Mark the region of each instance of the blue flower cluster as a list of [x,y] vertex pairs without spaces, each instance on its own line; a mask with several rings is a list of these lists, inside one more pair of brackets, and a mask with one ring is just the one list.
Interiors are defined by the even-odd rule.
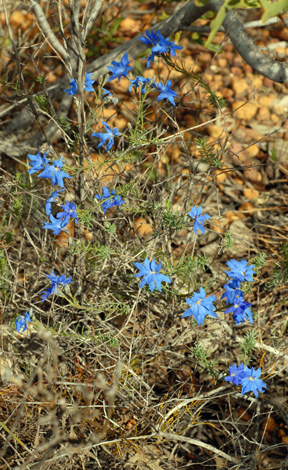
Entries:
[[[64,165],[61,158],[50,163],[47,158],[48,150],[42,157],[40,151],[35,155],[28,154],[31,168],[27,171],[31,174],[41,171],[38,177],[49,178],[54,186],[58,184],[62,189],[53,192],[46,202],[46,213],[50,218],[50,222],[45,224],[44,228],[53,230],[56,235],[66,228],[71,217],[78,223],[77,208],[73,202],[68,201],[61,206],[62,210],[56,214],[56,219],[52,214],[52,203],[56,203],[60,192],[65,190],[63,178],[72,178],[62,170]],[[225,291],[221,298],[226,298],[226,304],[232,304],[224,313],[232,313],[237,325],[245,320],[253,322],[253,317],[250,308],[251,304],[245,301],[241,287],[241,282],[253,281],[253,265],[248,266],[247,261],[229,260],[227,264],[231,271],[225,271],[230,279],[224,287]],[[107,83],[118,78],[120,83],[122,77],[126,77],[130,82],[129,91],[139,89],[142,94],[153,89],[159,91],[158,101],[166,99],[174,106],[177,93],[171,87],[171,79],[165,84],[141,76],[131,79],[127,76],[133,68],[126,52],[119,62],[113,61],[108,70],[112,73]],[[252,391],[257,398],[259,391],[263,392],[267,388],[265,383],[259,378],[261,374],[261,367],[257,370],[250,369],[242,363],[238,368],[235,364],[229,367],[229,375],[224,379],[242,387],[242,394]],[[182,318],[192,316],[194,317],[198,325],[203,325],[206,315],[218,318],[215,309],[216,295],[207,296],[205,290],[201,287],[199,292],[194,292],[192,298],[185,298],[190,307],[183,313]],[[139,287],[149,286],[150,291],[154,292],[155,288],[161,293],[161,282],[171,283],[171,278],[161,273],[161,261],[158,265],[155,258],[150,262],[146,257],[143,263],[133,263],[139,270],[135,277],[142,277]],[[164,54],[176,55],[176,51],[183,48],[163,36],[159,31],[147,31],[146,36],[138,38],[152,50],[147,59],[147,69],[154,61],[155,57]],[[114,138],[121,135],[117,128],[111,129],[107,122],[101,121],[106,132],[95,132],[91,135],[101,140],[96,148],[103,147],[106,143],[106,152],[110,151],[114,143]],[[113,206],[120,206],[125,203],[121,196],[104,186],[102,195],[95,195],[96,200],[100,202],[104,213]],[[45,274],[51,282],[51,287],[40,293],[43,303],[51,294],[56,294],[59,286],[64,286],[72,282],[72,276],[66,279],[64,274],[58,276],[52,271],[51,275]],[[194,221],[193,230],[197,236],[197,229],[203,234],[205,233],[204,222],[211,217],[207,214],[202,214],[202,207],[194,207],[186,214]],[[16,318],[16,330],[23,333],[27,328],[27,322],[32,321],[28,313]],[[76,95],[78,91],[78,83],[72,78],[69,89],[63,90],[70,95]],[[92,87],[93,82],[91,73],[86,75],[84,90],[90,92],[95,91]],[[102,88],[102,99],[117,100],[109,90]]]
[[[61,205],[62,210],[57,213],[55,218],[52,213],[52,203],[56,203],[61,192],[65,190],[63,178],[73,178],[62,170],[64,164],[61,156],[59,160],[54,160],[51,165],[47,158],[48,150],[42,157],[40,147],[38,153],[35,155],[28,154],[28,158],[32,161],[29,163],[31,167],[27,172],[31,174],[43,170],[37,177],[49,178],[54,186],[59,185],[62,189],[52,192],[51,196],[46,201],[45,206],[45,210],[50,219],[50,222],[45,222],[43,228],[53,230],[53,235],[59,235],[61,231],[69,232],[66,228],[71,217],[78,223],[77,208],[73,202],[68,201],[63,205]],[[72,276],[66,279],[64,275],[57,276],[53,271],[51,275],[46,274],[47,278],[51,281],[51,287],[39,294],[42,298],[42,303],[52,294],[56,294],[59,286],[63,286],[72,282]],[[27,330],[27,321],[32,321],[27,312],[22,316],[18,317],[16,320],[16,329],[21,332]]]
[[[136,76],[136,78],[131,79],[127,76],[133,68],[130,64],[128,56],[128,52],[126,52],[119,62],[115,61],[112,61],[112,66],[107,67],[112,74],[106,83],[118,78],[120,83],[122,77],[128,78],[131,84],[128,88],[130,92],[134,87],[135,91],[138,87],[141,87],[141,93],[144,94],[145,90],[145,85],[151,83],[151,87],[161,92],[156,100],[160,101],[164,99],[168,99],[172,105],[176,106],[174,99],[177,95],[177,93],[171,89],[171,80],[168,80],[166,84],[154,82],[150,79],[142,76]],[[147,37],[140,37],[139,39],[151,48],[151,53],[147,60],[147,68],[149,68],[151,62],[154,62],[154,57],[160,54],[169,53],[174,57],[176,49],[181,50],[183,46],[178,46],[168,38],[164,38],[162,34],[158,31],[156,33],[147,30],[145,33]],[[103,124],[106,129],[107,133],[102,134],[103,138],[101,137],[101,133],[95,133],[91,135],[101,139],[101,141],[97,148],[98,148],[104,144],[106,140],[109,140],[106,150],[110,150],[113,144],[114,135],[119,135],[117,128],[112,130],[109,127],[107,123],[103,122]],[[103,88],[103,96],[106,95],[113,97],[110,91]]]
[[253,392],[256,398],[258,397],[258,391],[263,393],[267,388],[266,384],[260,379],[261,371],[262,371],[260,366],[256,371],[253,367],[250,370],[245,364],[241,363],[238,368],[235,363],[231,366],[229,366],[229,374],[224,380],[232,383],[237,386],[241,385],[242,387],[241,394],[243,395],[249,391]]
[[77,224],[78,220],[76,209],[76,205],[72,202],[66,202],[65,206],[61,206],[64,210],[64,212],[60,212],[54,217],[52,213],[52,202],[56,202],[60,192],[65,190],[64,185],[63,178],[73,178],[63,171],[64,164],[61,156],[59,160],[54,160],[52,165],[46,157],[49,151],[47,151],[42,157],[39,146],[39,152],[35,155],[28,154],[28,158],[32,161],[28,164],[32,167],[27,172],[31,174],[43,170],[37,177],[49,178],[54,186],[58,185],[63,189],[53,192],[51,196],[47,200],[45,205],[46,213],[50,217],[50,222],[46,222],[42,228],[53,230],[53,235],[59,235],[61,231],[65,231],[70,218],[74,218]]
[[237,261],[235,260],[231,260],[226,263],[230,269],[230,271],[225,271],[228,276],[232,278],[229,283],[224,285],[225,291],[220,299],[226,298],[226,304],[230,303],[233,305],[226,310],[225,309],[225,313],[233,313],[233,318],[236,322],[236,324],[243,323],[244,320],[248,320],[250,323],[254,323],[252,313],[250,309],[251,304],[245,301],[244,302],[243,292],[240,288],[242,282],[246,281],[253,282],[253,277],[252,277],[254,273],[253,269],[255,265],[248,266],[246,260]]

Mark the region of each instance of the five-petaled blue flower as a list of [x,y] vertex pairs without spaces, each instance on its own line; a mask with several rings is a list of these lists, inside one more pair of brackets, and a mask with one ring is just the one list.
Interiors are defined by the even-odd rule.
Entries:
[[141,289],[144,285],[148,284],[151,292],[153,292],[156,285],[156,289],[161,292],[161,282],[171,283],[171,279],[167,276],[160,273],[161,266],[161,262],[157,265],[155,259],[150,262],[146,257],[143,264],[141,263],[133,263],[138,268],[140,272],[133,276],[138,277],[143,277],[139,286]]
[[99,195],[95,195],[95,198],[100,201],[104,201],[102,204],[103,212],[105,213],[107,209],[108,209],[114,206],[119,206],[123,204],[125,202],[120,195],[115,195],[115,191],[113,190],[112,190],[110,195],[109,189],[107,187],[103,187],[103,196]]
[[192,307],[185,311],[181,318],[186,317],[193,315],[198,325],[203,325],[204,321],[206,315],[210,315],[216,318],[218,318],[217,314],[214,312],[215,308],[213,302],[217,300],[215,295],[210,296],[206,298],[206,294],[203,288],[201,287],[198,293],[194,292],[192,299],[186,298],[186,302]]
[[243,323],[244,320],[248,320],[250,323],[254,324],[253,315],[250,309],[251,308],[247,308],[243,311],[234,312],[233,314],[233,318],[235,321],[237,326],[239,323]]
[[159,34],[160,38],[156,46],[153,46],[151,50],[154,54],[158,53],[162,54],[165,53],[170,52],[172,56],[176,57],[176,48],[177,50],[181,50],[184,48],[181,46],[176,45],[174,41],[170,41],[169,38],[164,38],[162,34],[160,32]]
[[62,161],[62,155],[59,160],[54,160],[54,162],[50,165],[46,165],[46,166],[43,172],[38,175],[38,177],[46,178],[50,178],[54,187],[57,183],[60,187],[64,188],[63,178],[73,178],[62,170],[60,169],[65,165]]
[[147,45],[151,47],[151,55],[147,59],[147,69],[150,65],[150,62],[154,62],[155,55],[163,53],[168,53],[170,52],[172,56],[176,56],[176,49],[180,50],[184,48],[181,46],[177,46],[174,42],[169,40],[169,38],[164,38],[162,34],[158,31],[154,32],[154,31],[145,30],[146,37],[139,37],[139,39]]
[[121,135],[117,128],[111,129],[108,124],[104,121],[102,121],[102,123],[106,129],[107,133],[100,133],[98,132],[92,133],[92,136],[99,138],[101,140],[97,147],[98,148],[104,145],[107,140],[108,140],[108,145],[107,143],[106,150],[108,151],[110,150],[114,143],[114,137],[117,136]]
[[229,366],[229,375],[223,380],[232,382],[233,384],[237,386],[241,384],[243,378],[247,376],[247,372],[244,371],[244,365],[245,364],[241,363],[238,368],[235,363],[231,366]]
[[164,38],[162,34],[158,31],[156,31],[156,32],[147,30],[145,31],[146,37],[139,37],[139,41],[140,40],[145,44],[149,46],[154,46],[160,41],[160,37]]
[[138,76],[134,79],[130,79],[131,86],[130,84],[129,88],[129,92],[131,92],[132,86],[135,90],[139,87],[137,86],[141,86],[141,93],[144,94],[145,90],[145,84],[146,84],[152,81],[151,80],[150,78],[146,78],[141,76]]
[[[93,92],[94,90],[92,86],[93,83],[95,82],[91,77],[93,73],[86,73],[85,81],[84,86],[84,90],[88,92]],[[68,93],[68,95],[76,95],[78,91],[78,85],[76,80],[72,78],[70,82],[70,88],[69,88],[63,91]]]
[[206,220],[210,219],[210,216],[207,214],[201,215],[202,213],[202,208],[200,205],[198,209],[195,205],[194,207],[192,207],[191,211],[187,213],[189,217],[190,217],[195,220],[193,228],[196,235],[197,235],[197,229],[199,229],[204,235],[205,231],[203,223]]
[[61,285],[63,286],[72,282],[72,276],[66,279],[64,274],[57,276],[52,270],[51,275],[45,273],[46,277],[51,281],[52,285],[57,288]]
[[171,80],[168,80],[166,84],[165,85],[160,82],[160,83],[155,82],[152,85],[153,88],[156,88],[162,92],[158,95],[157,100],[158,101],[165,99],[168,99],[171,104],[175,106],[174,96],[175,98],[178,94],[178,93],[172,90],[171,87]]
[[27,328],[27,322],[31,322],[32,321],[30,316],[28,312],[25,312],[24,315],[21,315],[16,318],[16,329],[18,333],[23,333]]
[[226,304],[231,303],[233,303],[235,299],[240,297],[241,295],[243,298],[243,292],[239,289],[240,285],[240,281],[236,280],[234,280],[228,283],[229,284],[224,285],[225,291],[222,295],[221,298],[221,300],[226,297]]
[[247,281],[254,281],[252,276],[256,273],[253,271],[254,265],[247,266],[247,261],[245,260],[237,261],[233,259],[234,260],[231,260],[226,263],[231,270],[229,273],[229,271],[225,271],[229,277],[240,281],[240,282]]
[[233,302],[233,306],[229,307],[224,313],[231,313],[231,312],[236,315],[242,314],[246,309],[252,305],[253,304],[244,301],[243,297],[239,297],[239,299],[237,299]]
[[53,234],[55,235],[59,235],[61,231],[66,231],[64,232],[69,233],[67,228],[66,230],[66,227],[68,222],[65,221],[67,220],[54,218],[53,214],[52,213],[49,215],[50,219],[50,223],[48,222],[45,223],[43,227],[44,229],[48,229],[53,230]]
[[50,295],[55,293],[56,294],[59,287],[59,285],[64,286],[72,282],[72,277],[70,277],[66,279],[64,275],[57,276],[53,271],[52,271],[51,275],[47,274],[46,273],[46,277],[50,280],[52,284],[50,288],[47,288],[47,290],[40,293],[39,295],[42,296],[42,302],[44,302]]
[[58,197],[59,197],[59,193],[65,190],[65,188],[52,192],[51,196],[46,200],[45,208],[47,216],[48,214],[49,216],[52,212],[52,202],[56,202]]
[[64,219],[63,222],[64,223],[68,224],[68,220],[69,222],[70,218],[74,218],[76,223],[78,223],[78,217],[76,212],[77,206],[71,201],[66,201],[66,204],[61,206],[64,211],[65,212],[61,212],[57,213],[56,218],[62,218]]
[[33,174],[38,171],[43,170],[45,166],[48,162],[48,160],[46,157],[49,151],[46,151],[42,158],[42,155],[41,157],[40,147],[39,145],[39,150],[37,154],[35,155],[28,154],[28,156],[31,161],[29,164],[31,167],[28,171],[29,174]]
[[262,392],[263,393],[267,389],[267,385],[259,378],[261,374],[261,367],[260,367],[256,370],[252,367],[250,370],[245,364],[244,369],[245,374],[246,372],[246,376],[242,379],[241,383],[242,387],[241,394],[243,395],[248,392],[252,391],[257,399],[258,396],[258,391]]
[[128,72],[134,68],[130,66],[129,65],[128,52],[126,52],[124,56],[122,58],[120,62],[112,61],[112,66],[107,66],[108,70],[112,73],[112,76],[109,78],[107,83],[113,80],[118,77],[120,83],[120,81],[122,76],[124,77],[128,77]]

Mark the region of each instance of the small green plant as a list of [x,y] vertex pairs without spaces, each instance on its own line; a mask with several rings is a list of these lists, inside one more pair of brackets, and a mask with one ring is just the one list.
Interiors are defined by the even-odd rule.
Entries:
[[262,252],[259,252],[253,259],[250,263],[255,265],[255,269],[254,270],[257,275],[259,274],[260,270],[264,265],[265,267],[267,257],[266,253]]
[[1,248],[0,251],[0,293],[1,291],[0,297],[3,296],[3,300],[7,301],[9,299],[10,285],[11,273],[6,260],[5,253]]
[[235,243],[235,239],[233,237],[232,233],[228,230],[224,232],[224,234],[223,247],[224,251],[228,250],[234,247]]
[[207,370],[214,380],[218,380],[217,379],[219,375],[219,370],[217,369],[217,365],[218,361],[216,360],[209,360],[210,352],[204,349],[204,347],[198,342],[196,342],[194,347],[191,350],[200,367],[204,368],[203,369],[203,370]]
[[162,221],[164,226],[168,228],[168,229],[179,230],[186,226],[184,219],[184,218],[180,213],[179,215],[172,212],[170,208],[170,202],[168,199],[166,202],[166,208],[163,212]]
[[244,363],[249,363],[251,360],[250,356],[254,351],[256,348],[256,343],[258,338],[257,334],[258,333],[254,330],[251,329],[247,331],[245,336],[244,341],[241,345],[242,350],[244,355],[243,360]]
[[211,142],[209,142],[209,138],[208,137],[205,137],[201,138],[196,138],[195,140],[196,148],[198,149],[201,159],[206,163],[216,168],[222,168],[221,153],[219,155],[219,152],[215,152],[215,144]]
[[52,113],[52,111],[48,101],[46,97],[42,95],[38,95],[37,97],[36,95],[36,100],[40,108],[45,111],[49,113]]

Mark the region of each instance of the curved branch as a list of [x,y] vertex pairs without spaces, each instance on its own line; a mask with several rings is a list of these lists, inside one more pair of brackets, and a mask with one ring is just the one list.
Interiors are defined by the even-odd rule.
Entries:
[[65,49],[59,41],[50,27],[50,26],[40,5],[34,0],[30,0],[30,3],[33,10],[41,27],[41,30],[47,39],[49,43],[60,55],[65,61],[67,58],[67,53]]
[[[223,25],[226,32],[238,52],[247,63],[256,71],[273,81],[280,83],[288,82],[288,68],[287,63],[277,61],[263,53],[254,42],[236,16],[235,11],[231,10],[227,14],[224,20]],[[215,12],[219,11],[222,5],[222,2],[218,0],[211,0],[210,5]]]

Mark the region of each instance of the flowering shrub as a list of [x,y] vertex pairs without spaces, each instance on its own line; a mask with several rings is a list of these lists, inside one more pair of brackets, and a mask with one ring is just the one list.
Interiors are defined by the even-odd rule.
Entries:
[[[245,322],[254,324],[253,314],[250,308],[252,304],[244,300],[245,283],[254,281],[253,277],[255,265],[248,265],[247,260],[239,260],[232,259],[226,263],[230,270],[225,271],[228,279],[224,287],[224,293],[217,295],[211,294],[211,286],[205,285],[206,292],[202,286],[197,286],[191,297],[185,297],[189,308],[183,313],[181,318],[191,318],[200,328],[206,321],[221,322],[217,313],[223,310],[225,314],[231,314],[236,326]],[[70,175],[63,170],[64,166],[62,157],[52,162],[47,159],[48,150],[42,157],[40,149],[36,155],[27,154],[30,160],[28,173],[32,175],[39,172],[38,178],[49,179],[54,187],[58,185],[61,189],[54,191],[46,201],[45,208],[49,221],[44,223],[43,229],[52,230],[55,236],[64,231],[68,232],[67,226],[71,218],[80,225],[84,210],[80,204],[79,209],[73,201],[67,201],[58,208],[55,218],[52,204],[58,205],[58,200],[64,190],[64,179],[72,179]],[[140,100],[151,92],[158,92],[157,102],[164,100],[175,109],[178,93],[172,89],[172,80],[168,80],[164,83],[139,75],[131,77],[133,68],[126,52],[119,61],[112,61],[112,66],[107,67],[111,74],[106,83],[125,77],[130,81],[129,92],[138,91]],[[147,285],[151,293],[158,290],[162,298],[168,297],[177,287],[177,271],[173,266],[165,265],[169,276],[161,272],[162,263],[152,256],[148,260],[145,243],[142,252],[137,251],[134,258],[140,260],[132,264],[140,271],[132,276],[141,279],[139,285],[140,289]],[[259,391],[264,392],[268,386],[260,379],[261,367],[256,370],[241,363],[237,368],[236,363],[229,367],[229,375],[224,379],[237,386],[242,386],[242,395],[251,391],[257,398]],[[140,37],[141,41],[152,49],[146,60],[147,69],[161,54],[165,55],[167,60],[183,48],[163,36],[159,31],[146,31],[145,37]],[[123,208],[119,209],[125,202],[120,194],[126,195],[125,191],[129,192],[129,186],[119,188],[119,195],[115,183],[114,189],[102,186],[103,194],[94,194],[94,198],[102,205],[103,213],[112,207],[117,207],[115,218],[124,212]],[[113,128],[105,121],[101,122],[107,132],[93,132],[91,136],[100,140],[96,147],[102,151],[110,152],[115,143],[115,137],[121,136],[121,142],[127,140],[126,132],[120,133],[117,127]],[[189,219],[181,213],[187,229],[191,228],[197,237],[198,233],[205,234],[206,222],[212,217],[207,214],[202,214],[203,210],[201,206],[193,206],[187,214]],[[52,271],[51,275],[45,274],[52,286],[39,293],[43,303],[53,294],[57,294],[59,287],[72,283],[72,276],[67,278],[63,274],[58,276]],[[16,330],[21,333],[27,329],[27,322],[31,321],[28,312],[16,318]],[[100,93],[103,103],[110,101],[117,103],[118,98],[103,87]],[[105,247],[97,253],[104,270],[106,260],[112,253]],[[75,95],[79,92],[77,80],[71,78],[69,89],[63,90],[70,95]],[[93,92],[91,74],[87,74],[83,89],[88,92]],[[112,224],[106,224],[104,229],[112,238],[116,227]],[[139,148],[147,140],[143,125]],[[174,215],[168,211],[164,214],[168,220]],[[132,158],[137,159],[137,144],[135,154],[131,152]],[[169,288],[166,284],[162,293],[162,282],[172,285]],[[155,251],[152,243],[148,251]],[[131,287],[136,290],[136,284],[134,280]],[[123,147],[123,153],[131,151]],[[142,295],[150,295],[147,289]],[[157,259],[163,255],[158,251]],[[71,296],[71,304],[76,302]],[[158,231],[165,230],[161,225]],[[128,264],[132,267],[131,257]],[[88,305],[87,310],[95,307]],[[73,249],[78,249],[75,242]],[[222,307],[225,299],[226,307]],[[87,248],[85,255],[90,252]],[[138,207],[134,210],[137,214]],[[139,120],[143,120],[143,114]],[[157,145],[157,137],[154,144]]]

